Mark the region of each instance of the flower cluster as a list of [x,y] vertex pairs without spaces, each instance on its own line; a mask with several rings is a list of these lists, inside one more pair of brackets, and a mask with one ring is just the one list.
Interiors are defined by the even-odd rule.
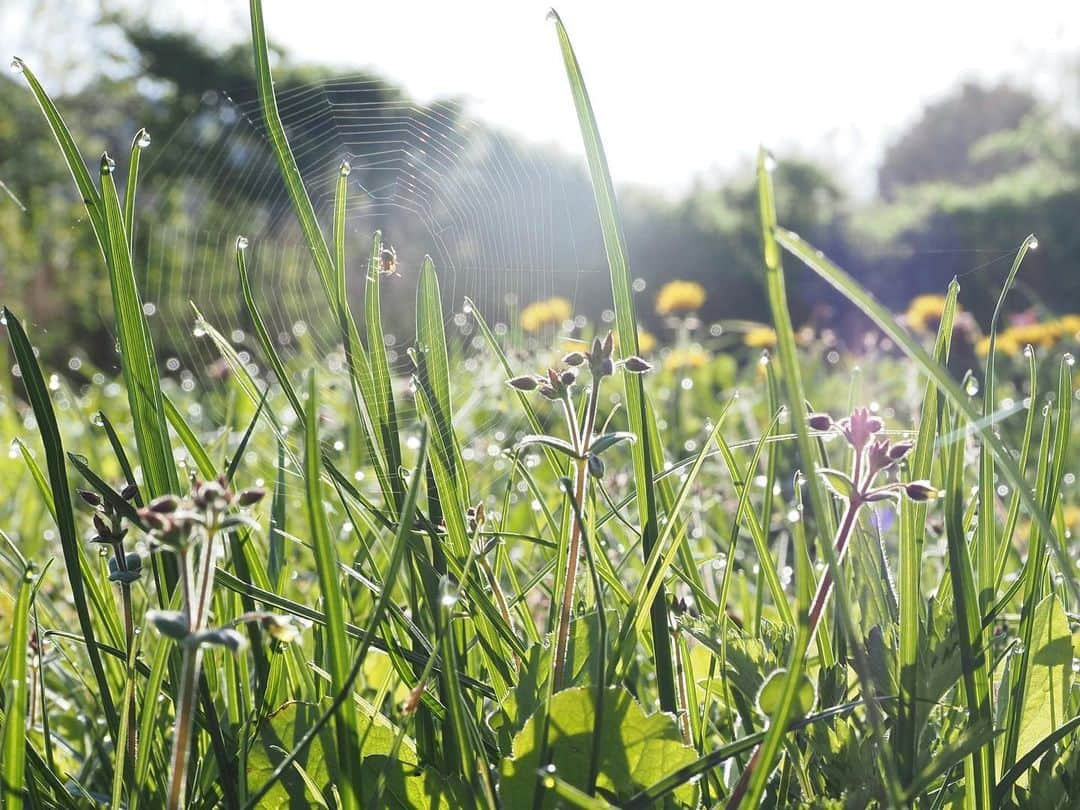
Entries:
[[[107,502],[98,493],[85,490],[77,490],[80,498],[94,510],[93,521],[95,533],[91,541],[96,544],[113,547],[114,555],[109,561],[109,581],[129,585],[140,578],[142,567],[142,557],[136,552],[123,553],[123,543],[128,530],[122,527],[122,517],[113,503]],[[121,490],[120,497],[127,502],[132,502],[139,492],[134,485],[129,484]]]
[[521,312],[519,318],[522,329],[527,332],[534,333],[541,331],[545,327],[560,325],[572,317],[572,308],[570,302],[566,299],[558,296],[534,302],[526,306]]
[[772,348],[776,346],[777,338],[775,330],[770,327],[763,326],[752,328],[745,333],[743,341],[746,346],[753,348]]
[[235,493],[231,490],[225,477],[221,476],[216,480],[205,481],[196,479],[193,483],[191,495],[183,501],[175,496],[167,495],[156,498],[145,507],[138,510],[138,515],[157,546],[177,550],[183,550],[190,541],[195,528],[199,527],[209,532],[229,530],[244,525],[258,527],[243,513],[228,514],[233,507],[247,508],[254,505],[266,496],[265,489],[258,487],[248,489]]
[[[997,333],[996,352],[1008,356],[1018,355],[1026,345],[1048,348],[1063,340],[1075,340],[1080,334],[1080,315],[1068,314],[1056,319],[1038,322],[1016,323]],[[989,351],[990,339],[987,335],[976,343],[976,351],[984,357]]]
[[911,452],[914,443],[906,440],[894,443],[885,438],[878,437],[884,426],[882,419],[865,408],[856,408],[850,416],[837,420],[825,413],[814,413],[808,418],[809,427],[820,432],[835,432],[841,435],[854,450],[854,459],[850,476],[838,470],[826,469],[819,470],[826,482],[834,492],[850,501],[856,506],[895,497],[901,493],[916,501],[926,501],[937,497],[941,494],[929,481],[895,482],[879,485],[875,483],[879,474],[893,467]]
[[936,329],[941,319],[944,309],[946,300],[945,296],[934,294],[918,295],[910,302],[904,316],[908,326],[914,331],[920,333],[930,333]]
[[669,282],[662,287],[657,296],[656,303],[656,310],[658,314],[666,316],[681,313],[697,311],[706,302],[706,293],[703,286],[695,282],[677,280]]
[[594,378],[599,379],[613,374],[617,365],[630,372],[640,374],[650,371],[653,366],[638,356],[631,356],[617,362],[613,360],[614,336],[610,331],[603,341],[598,337],[594,339],[589,351],[573,351],[563,356],[562,361],[568,368],[560,370],[550,368],[542,375],[522,375],[506,381],[508,385],[520,391],[538,390],[541,395],[550,400],[557,401],[565,399],[576,380],[578,367],[588,366]]

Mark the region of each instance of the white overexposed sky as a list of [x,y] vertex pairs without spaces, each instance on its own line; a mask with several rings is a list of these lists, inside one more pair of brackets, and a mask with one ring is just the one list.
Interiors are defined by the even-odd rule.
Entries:
[[[781,154],[794,151],[827,160],[856,190],[872,191],[874,167],[885,144],[916,118],[922,106],[967,78],[992,79],[1008,76],[1053,95],[1066,65],[1080,59],[1080,3],[1075,0],[1029,0],[1025,2],[912,0],[902,3],[871,3],[848,0],[745,2],[563,0],[557,7],[572,37],[591,95],[616,180],[648,184],[677,193],[696,177],[731,168],[748,159],[762,142]],[[466,98],[470,115],[541,143],[552,143],[579,154],[579,137],[553,28],[546,15],[550,3],[537,0],[489,0],[350,2],[327,0],[263,0],[268,34],[296,59],[330,63],[347,72],[366,67],[401,85],[421,100],[450,95]],[[158,0],[152,5],[120,0],[162,27],[178,26],[193,30],[212,42],[234,42],[248,36],[247,3],[240,0]],[[39,0],[55,12],[56,1]]]

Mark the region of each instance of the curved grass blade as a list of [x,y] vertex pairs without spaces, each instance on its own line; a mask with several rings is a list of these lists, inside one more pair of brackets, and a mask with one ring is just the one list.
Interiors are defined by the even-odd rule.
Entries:
[[[618,210],[614,188],[596,120],[578,61],[566,30],[557,13],[553,9],[550,15],[554,21],[583,140],[610,273],[617,332],[622,353],[638,355],[638,336],[625,238]],[[642,529],[642,551],[646,559],[652,554],[659,535],[656,496],[652,481],[656,467],[664,466],[655,456],[647,432],[648,417],[643,382],[639,374],[624,374],[626,406],[630,429],[639,439],[632,448],[639,519]],[[674,660],[668,623],[667,597],[662,584],[650,606],[653,652],[661,708],[665,711],[677,711]]]
[[[321,457],[318,435],[318,390],[314,370],[308,374],[308,395],[305,423],[304,479],[309,525],[319,581],[326,617],[326,658],[324,665],[336,693],[351,688],[348,678],[351,658],[345,633],[344,600],[340,579],[338,554],[327,524],[320,477]],[[351,700],[344,700],[333,722],[339,763],[358,763],[360,754],[358,721],[355,703]],[[346,809],[362,807],[362,790],[358,767],[351,777],[340,782],[342,804]]]
[[3,780],[0,797],[5,808],[22,809],[26,796],[26,729],[29,706],[29,683],[28,664],[30,609],[31,598],[35,588],[33,570],[28,567],[21,578],[12,615],[8,652],[4,674],[4,708],[0,774]]
[[115,736],[119,721],[104,668],[95,641],[94,625],[90,613],[80,560],[80,541],[75,524],[67,475],[63,445],[52,404],[41,371],[21,322],[5,307],[3,311],[14,356],[19,365],[21,378],[34,413],[45,452],[50,485],[56,510],[57,526],[65,563],[65,568],[82,635],[87,640],[87,652],[109,728]]

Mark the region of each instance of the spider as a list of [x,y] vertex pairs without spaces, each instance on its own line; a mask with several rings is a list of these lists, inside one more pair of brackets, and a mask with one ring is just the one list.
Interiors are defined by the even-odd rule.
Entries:
[[382,249],[380,256],[380,274],[387,276],[396,276],[400,277],[400,273],[397,268],[397,260],[396,251],[393,246],[388,246]]

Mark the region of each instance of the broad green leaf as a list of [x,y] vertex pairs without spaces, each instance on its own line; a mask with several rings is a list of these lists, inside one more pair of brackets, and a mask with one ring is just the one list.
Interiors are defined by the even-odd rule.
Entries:
[[[785,667],[771,673],[766,679],[757,695],[757,703],[759,710],[766,715],[772,716],[779,707],[789,673]],[[790,712],[790,719],[799,719],[809,714],[813,709],[816,698],[816,692],[813,682],[806,673],[802,671],[799,675],[799,680],[795,687],[795,697]]]
[[[1028,668],[1028,682],[1018,731],[1017,758],[1021,757],[1066,721],[1074,651],[1072,637],[1064,608],[1056,595],[1049,595],[1036,607],[1033,622],[1031,657]],[[1026,785],[1026,776],[1020,776],[1019,784]]]
[[[599,772],[597,786],[599,792],[617,803],[650,786],[697,759],[696,751],[683,744],[679,729],[670,715],[662,713],[648,715],[627,691],[618,687],[607,687],[603,699],[604,718],[599,737]],[[559,778],[580,789],[586,786],[593,749],[596,691],[592,686],[564,690],[554,695],[547,707],[551,761]],[[524,808],[533,806],[533,791],[537,784],[537,771],[542,765],[538,723],[541,719],[535,714],[515,738],[511,756],[502,762],[501,797],[505,807]],[[689,805],[694,804],[696,789],[687,783],[674,792],[678,800]],[[557,807],[556,796],[547,795],[542,807]]]
[[816,471],[823,479],[830,490],[838,496],[845,499],[849,498],[854,490],[855,486],[850,477],[841,471],[829,468],[820,468]]

